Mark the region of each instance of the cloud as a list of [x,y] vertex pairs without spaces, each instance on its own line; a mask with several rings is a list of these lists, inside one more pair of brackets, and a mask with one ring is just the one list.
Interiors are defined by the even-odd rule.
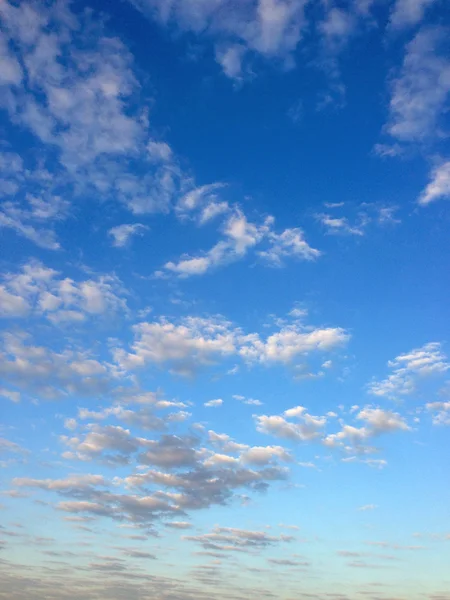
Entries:
[[113,246],[118,247],[125,247],[130,241],[132,237],[137,236],[142,236],[147,229],[148,231],[148,227],[140,223],[136,223],[132,224],[123,224],[112,228],[107,232],[113,239]]
[[253,531],[227,527],[222,527],[216,526],[210,533],[194,536],[185,536],[185,539],[200,544],[204,549],[222,552],[245,551],[252,550],[259,551],[268,547],[283,543],[288,543],[296,539],[292,536],[283,535],[277,536],[272,536],[262,531]]
[[403,143],[421,142],[445,135],[440,126],[440,120],[445,111],[446,104],[450,90],[450,61],[445,52],[439,53],[448,36],[448,32],[445,28],[437,27],[432,28],[428,27],[421,30],[407,46],[403,63],[399,76],[392,81],[392,92],[389,109],[390,115],[385,131],[393,138]]
[[370,435],[376,435],[401,430],[410,430],[410,428],[404,420],[399,414],[392,411],[388,411],[378,408],[365,407],[357,414],[357,419],[365,422],[370,429]]
[[285,229],[282,233],[278,234],[272,231],[268,232],[268,240],[270,245],[269,249],[258,252],[259,256],[266,260],[274,266],[283,266],[283,258],[292,257],[302,260],[315,260],[320,257],[322,253],[308,244],[304,238],[304,234],[302,230],[298,228]]
[[450,368],[450,364],[447,359],[441,348],[441,344],[437,342],[431,342],[419,348],[411,350],[410,352],[396,357],[393,361],[389,361],[388,365],[394,372],[386,379],[379,381],[374,380],[368,385],[369,393],[378,396],[383,396],[389,398],[395,398],[399,396],[409,395],[415,392],[418,384],[424,378],[431,376],[437,376],[445,374]]
[[23,333],[6,333],[0,341],[0,373],[4,383],[9,383],[35,397],[41,397],[51,399],[61,398],[73,394],[88,396],[102,394],[110,388],[114,378],[108,366],[92,357],[88,352],[66,349],[61,352],[55,352],[42,346],[31,346],[29,336]]
[[[219,181],[211,184],[208,184],[191,189],[178,200],[175,209],[182,216],[187,215],[195,211],[201,210],[205,211],[208,206],[213,206],[217,204],[217,196],[216,191],[224,188],[227,185]],[[210,219],[206,218],[205,222]]]
[[319,221],[326,229],[327,233],[334,234],[338,233],[362,236],[364,234],[364,230],[362,225],[351,226],[347,218],[343,217],[339,218],[324,213],[316,216]]
[[157,365],[168,364],[173,372],[186,375],[192,374],[200,367],[210,366],[219,360],[238,356],[247,363],[274,364],[293,364],[309,355],[332,351],[346,344],[350,335],[341,328],[313,328],[298,321],[284,326],[278,331],[262,339],[258,333],[245,334],[240,328],[218,316],[211,318],[187,317],[177,324],[163,318],[159,321],[141,323],[133,327],[135,338],[130,353],[121,348],[114,349],[114,358],[122,368],[127,370],[142,367],[150,363]]
[[418,202],[420,205],[424,206],[441,199],[450,199],[450,160],[440,165],[433,170],[431,174],[430,181],[422,193],[419,197]]
[[221,399],[214,399],[216,400],[211,400],[204,403],[204,406],[207,407],[219,407],[223,405],[223,400]]
[[61,278],[59,272],[46,267],[41,263],[35,260],[24,265],[19,273],[8,273],[3,276],[3,283],[0,287],[0,315],[10,317],[22,317],[32,314],[44,316],[54,324],[73,321],[80,322],[90,317],[96,317],[110,313],[120,312],[127,312],[127,306],[124,297],[124,291],[120,282],[115,276],[107,275],[99,276],[95,279],[89,279],[77,282],[70,278]]
[[233,395],[233,399],[237,400],[242,403],[247,405],[256,406],[262,406],[263,404],[260,400],[251,398],[246,398],[245,396],[237,395]]
[[426,404],[427,410],[433,413],[433,425],[450,425],[450,401],[438,401],[436,402],[431,402]]
[[171,522],[167,522],[165,523],[165,527],[181,530],[179,529],[189,529],[192,527],[191,523],[183,521],[173,521]]
[[19,454],[25,454],[28,452],[18,444],[9,440],[5,438],[1,437],[0,440],[0,454],[10,453]]
[[146,15],[166,27],[175,25],[179,31],[193,33],[206,41],[211,39],[216,49],[216,59],[227,76],[237,80],[242,76],[242,63],[248,57],[258,56],[268,59],[277,59],[281,64],[290,65],[293,61],[293,53],[300,39],[304,21],[304,0],[261,0],[256,3],[245,0],[236,5],[227,0],[215,0],[211,2],[199,2],[194,5],[180,0],[172,2],[161,2],[157,0],[129,0]]
[[[377,407],[366,406],[355,415],[355,424],[346,424],[340,420],[341,429],[335,433],[327,433],[326,429],[330,424],[328,415],[316,416],[310,415],[304,406],[298,406],[287,410],[281,415],[254,415],[257,431],[293,442],[319,443],[329,448],[339,449],[352,456],[342,459],[346,462],[358,461],[365,462],[372,466],[383,466],[387,462],[383,460],[360,458],[373,453],[378,449],[368,444],[371,438],[377,437],[383,434],[401,431],[410,431],[411,429],[400,414],[390,411],[386,411]],[[314,467],[314,463],[297,463],[302,466],[309,467]],[[358,427],[358,421],[364,421],[364,427]],[[294,423],[291,419],[295,419]]]
[[320,436],[326,423],[326,417],[319,417],[313,416],[303,410],[297,414],[286,414],[290,411],[284,413],[286,417],[295,416],[300,422],[299,424],[288,421],[282,416],[276,415],[270,416],[264,415],[254,416],[256,422],[258,431],[280,438],[298,442],[303,441],[310,441]]
[[[168,144],[153,137],[146,109],[145,89],[136,75],[133,58],[127,47],[117,38],[105,33],[103,21],[93,16],[93,11],[71,12],[68,3],[23,2],[17,5],[4,1],[0,10],[3,28],[2,59],[8,77],[3,78],[2,105],[7,111],[14,126],[25,128],[36,140],[29,147],[39,147],[39,159],[14,173],[9,169],[8,189],[19,189],[19,194],[2,208],[0,226],[9,227],[42,247],[53,249],[60,248],[51,224],[66,217],[72,204],[87,193],[100,200],[119,202],[135,214],[166,212],[170,209],[185,179]],[[36,197],[30,199],[25,183],[33,184]],[[44,166],[51,163],[51,174]]]
[[[219,267],[245,258],[252,249],[262,246],[265,248],[256,251],[256,255],[273,266],[282,266],[283,258],[290,257],[298,258],[302,260],[315,260],[321,255],[320,251],[311,247],[306,241],[302,230],[298,228],[286,229],[279,234],[273,230],[274,218],[269,215],[262,223],[258,224],[251,222],[238,205],[231,212],[228,203],[215,201],[215,194],[201,210],[199,219],[202,224],[222,213],[226,216],[221,227],[223,237],[213,247],[197,256],[183,255],[177,262],[169,261],[164,265],[164,269],[184,278],[196,275],[203,275],[208,272]],[[197,207],[200,200],[218,185],[222,187],[222,184],[213,184],[190,192],[182,201],[182,206]]]
[[289,452],[281,446],[255,446],[247,449],[241,454],[240,459],[243,463],[258,465],[262,466],[270,463],[275,459],[290,463],[293,459]]
[[421,22],[425,14],[426,10],[434,4],[437,0],[396,0],[391,13],[390,26],[394,29],[403,29],[417,25]]
[[247,254],[248,250],[260,242],[269,229],[266,223],[260,226],[250,223],[245,215],[239,210],[238,210],[226,220],[223,227],[224,239],[215,244],[211,249],[200,256],[196,257],[184,256],[176,263],[170,261],[164,265],[165,269],[174,273],[181,277],[188,277],[194,275],[202,275],[211,269],[218,266],[241,259]]

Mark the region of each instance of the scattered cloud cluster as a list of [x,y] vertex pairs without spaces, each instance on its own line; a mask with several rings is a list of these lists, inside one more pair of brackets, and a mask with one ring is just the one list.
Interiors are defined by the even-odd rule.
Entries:
[[192,374],[198,367],[212,365],[220,359],[239,357],[246,362],[267,365],[281,364],[288,365],[304,361],[307,356],[319,353],[327,353],[345,345],[349,339],[349,335],[343,328],[313,328],[296,319],[291,323],[282,326],[280,330],[264,338],[257,333],[246,334],[240,329],[221,317],[210,318],[188,317],[178,324],[165,319],[153,322],[145,322],[134,326],[135,339],[129,353],[121,348],[115,349],[115,359],[123,369],[135,369],[152,363],[158,365],[168,364],[172,371],[182,374]]
[[[354,413],[355,423],[350,425],[341,420],[339,422],[341,429],[336,433],[326,433],[325,428],[335,420],[335,413],[319,416],[311,415],[304,406],[297,406],[287,410],[281,415],[255,415],[256,428],[259,432],[292,442],[317,442],[327,447],[341,450],[354,459],[358,457],[378,452],[377,448],[368,444],[369,441],[383,434],[392,433],[399,431],[411,431],[410,427],[402,416],[398,413],[376,407],[366,406]],[[364,426],[359,426],[359,422],[363,422]],[[349,456],[344,460],[349,461]],[[377,459],[367,459],[373,461]]]
[[[223,265],[243,259],[251,249],[264,244],[267,248],[257,251],[257,255],[269,264],[275,266],[282,266],[284,257],[294,257],[303,260],[315,260],[321,255],[320,251],[311,247],[306,241],[302,230],[298,228],[286,229],[280,233],[273,231],[274,217],[267,217],[261,225],[250,222],[240,208],[230,210],[227,204],[214,202],[203,209],[201,220],[205,223],[205,211],[209,207],[209,220],[212,214],[217,215],[224,212],[226,216],[222,227],[223,239],[218,242],[209,250],[197,256],[184,255],[177,262],[169,261],[164,266],[164,270],[174,273],[180,277],[184,278],[196,275],[203,275],[209,271]],[[192,192],[183,200],[191,202],[191,209],[195,207]],[[195,203],[198,202],[198,195],[194,195]],[[211,207],[222,207],[220,211]],[[201,195],[205,193],[203,187]]]
[[419,348],[411,350],[410,352],[400,355],[393,360],[388,362],[388,366],[392,369],[392,374],[385,379],[378,381],[374,380],[369,385],[369,392],[374,395],[393,399],[404,396],[408,396],[416,391],[418,385],[423,378],[434,376],[443,376],[450,368],[450,364],[442,350],[442,345],[438,342],[431,342]]
[[3,284],[0,284],[0,317],[8,317],[43,316],[54,324],[83,322],[90,317],[97,317],[119,312],[127,313],[127,306],[124,297],[125,293],[120,281],[112,275],[103,276],[78,282],[70,278],[61,278],[59,272],[47,267],[37,261],[31,261],[23,266],[19,273],[8,273],[3,276]]

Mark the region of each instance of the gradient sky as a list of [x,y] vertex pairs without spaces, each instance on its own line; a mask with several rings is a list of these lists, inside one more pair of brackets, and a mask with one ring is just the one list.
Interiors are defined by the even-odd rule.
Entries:
[[0,0],[0,241],[0,403],[0,598],[7,600],[450,600],[450,389],[449,332],[450,66],[450,13],[448,0],[89,0],[45,2]]

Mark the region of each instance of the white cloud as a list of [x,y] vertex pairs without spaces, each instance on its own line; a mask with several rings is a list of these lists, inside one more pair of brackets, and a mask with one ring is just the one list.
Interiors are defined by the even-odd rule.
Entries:
[[440,119],[444,113],[450,91],[450,61],[445,52],[439,53],[440,48],[448,37],[449,31],[443,28],[423,28],[407,46],[402,68],[398,77],[392,82],[392,94],[390,102],[390,114],[386,130],[391,136],[401,142],[421,142],[436,136],[445,135],[440,126]]
[[437,0],[396,0],[395,4],[392,10],[390,21],[390,26],[395,29],[402,29],[414,26],[421,22],[425,14],[426,10],[434,4]]
[[410,428],[405,421],[399,414],[392,411],[388,411],[378,408],[366,407],[357,414],[357,419],[365,422],[370,429],[370,435],[377,435],[394,431],[403,430],[410,430]]
[[142,236],[147,229],[148,231],[148,227],[140,223],[136,223],[132,224],[124,224],[111,228],[108,233],[113,239],[113,245],[117,247],[123,247],[128,244],[132,237],[137,236]]
[[20,392],[15,391],[0,387],[0,396],[6,398],[11,401],[15,403],[16,403],[20,402],[21,396]]
[[269,249],[257,253],[271,264],[275,266],[282,266],[283,262],[283,258],[290,257],[298,258],[302,260],[314,260],[320,257],[322,253],[318,250],[310,246],[305,240],[303,231],[298,228],[286,229],[278,235],[275,231],[270,231],[267,236],[270,245]]
[[29,312],[31,308],[29,304],[25,299],[18,295],[12,294],[2,285],[0,285],[0,317],[19,317],[26,316]]
[[226,187],[225,183],[217,182],[216,183],[208,184],[191,189],[178,200],[176,206],[176,210],[182,215],[201,209],[210,204],[215,204],[217,200],[217,196],[216,191]]
[[292,55],[300,40],[304,20],[303,13],[305,2],[301,0],[260,0],[256,3],[248,0],[243,0],[236,5],[229,0],[204,0],[194,3],[178,0],[167,2],[156,0],[129,0],[145,14],[165,26],[175,25],[181,31],[192,32],[206,40],[211,38],[216,48],[216,59],[228,77],[239,79],[242,73],[242,61],[247,56],[259,55],[267,59],[276,59],[289,66],[293,61]]
[[191,541],[201,544],[206,550],[215,550],[223,552],[241,550],[244,548],[250,548],[256,550],[265,548],[283,542],[290,542],[296,539],[292,536],[283,535],[277,536],[272,536],[263,531],[253,531],[227,527],[222,527],[216,526],[212,532],[196,536],[186,536],[185,539]]
[[434,425],[450,425],[450,401],[438,401],[436,402],[426,403],[426,409],[433,413],[433,417],[432,417]]
[[243,403],[244,404],[254,406],[262,406],[263,403],[260,400],[251,398],[246,398],[245,396],[239,395],[233,395],[233,399],[237,400]]
[[[133,58],[127,47],[117,38],[105,34],[103,22],[88,11],[72,14],[66,2],[44,5],[33,2],[23,2],[15,5],[3,1],[0,10],[2,21],[5,47],[0,49],[9,85],[2,95],[3,104],[14,124],[28,129],[40,141],[39,152],[42,162],[51,161],[53,178],[43,186],[47,190],[64,183],[64,197],[71,201],[87,191],[99,199],[118,201],[124,204],[135,214],[167,212],[180,188],[184,177],[168,143],[153,139],[146,109],[141,108],[149,102],[139,103],[139,95],[146,93],[135,74]],[[51,229],[37,231],[36,225],[30,221],[29,211],[23,214],[22,201],[15,200],[0,216],[0,225],[12,228],[41,246],[56,249],[58,244]],[[16,50],[15,62],[3,52],[8,44]],[[16,62],[22,65],[24,76],[19,78]]]
[[161,365],[167,362],[173,371],[182,374],[190,374],[200,366],[208,366],[220,360],[237,356],[248,363],[275,364],[293,364],[311,354],[329,352],[346,344],[349,339],[349,334],[341,328],[314,328],[298,322],[286,326],[264,339],[257,333],[246,334],[238,327],[220,317],[211,318],[189,317],[177,324],[165,319],[150,323],[141,323],[133,327],[135,339],[130,352],[118,347],[114,352],[115,359],[123,369],[131,369],[142,367],[150,363]]
[[443,375],[450,369],[450,364],[442,351],[440,343],[434,342],[413,350],[408,353],[400,355],[387,364],[394,372],[387,378],[380,381],[374,381],[369,384],[369,393],[379,396],[384,396],[389,398],[393,398],[414,393],[419,382],[425,377]]
[[215,399],[205,402],[204,405],[206,407],[212,408],[216,407],[219,407],[223,405],[223,400],[221,399]]
[[319,221],[326,229],[328,233],[334,234],[339,233],[355,235],[361,236],[364,235],[364,222],[357,225],[350,225],[348,219],[344,217],[339,218],[337,217],[333,217],[328,214],[320,214],[316,216]]
[[31,394],[33,397],[58,398],[72,394],[84,396],[89,396],[102,394],[110,388],[113,377],[108,366],[92,357],[89,353],[76,350],[66,349],[60,352],[55,352],[42,346],[34,346],[30,344],[30,338],[25,333],[5,333],[0,344],[0,373],[4,383],[8,383]]
[[257,424],[257,430],[263,433],[269,434],[280,438],[292,441],[309,441],[319,437],[326,423],[326,417],[316,417],[303,412],[302,416],[298,415],[299,420],[301,420],[300,424],[289,422],[284,417],[277,415],[268,416],[266,415],[258,415],[254,417]]
[[124,291],[118,279],[113,276],[100,276],[95,279],[89,279],[77,282],[70,278],[61,278],[60,273],[43,265],[37,261],[31,261],[23,266],[21,271],[17,273],[8,273],[3,276],[4,283],[0,287],[0,316],[22,317],[32,314],[42,315],[54,323],[83,321],[87,318],[121,311],[127,312],[126,300],[122,297]]
[[450,161],[447,161],[435,168],[431,175],[430,181],[418,199],[418,203],[424,206],[441,199],[450,199]]
[[286,462],[292,462],[292,457],[286,449],[280,446],[255,446],[249,448],[242,453],[240,457],[241,462],[251,464],[263,466],[269,464],[275,459],[277,459]]

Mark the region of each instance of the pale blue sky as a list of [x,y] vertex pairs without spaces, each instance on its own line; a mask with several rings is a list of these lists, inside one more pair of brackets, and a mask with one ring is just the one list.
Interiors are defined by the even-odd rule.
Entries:
[[194,600],[293,599],[448,600],[450,547],[448,466],[450,413],[449,300],[450,98],[450,15],[447,0],[166,0],[19,2],[0,1],[0,241],[0,351],[1,453],[0,598],[11,600]]

